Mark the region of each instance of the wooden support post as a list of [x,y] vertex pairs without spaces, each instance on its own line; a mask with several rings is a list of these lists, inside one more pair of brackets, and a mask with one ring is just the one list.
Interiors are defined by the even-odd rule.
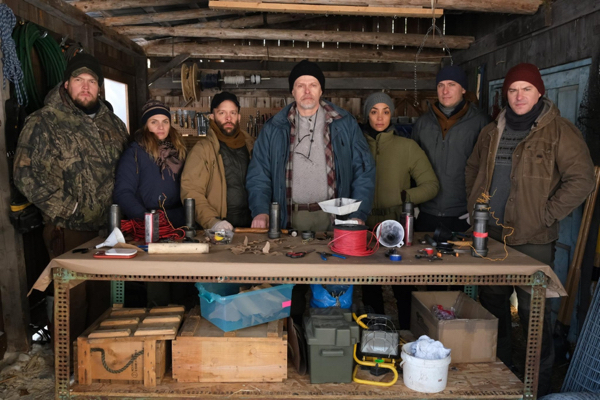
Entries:
[[130,133],[133,133],[138,128],[137,125],[141,119],[142,108],[148,99],[147,65],[147,58],[138,56],[139,57],[135,57],[135,81],[136,111],[131,115],[138,115],[133,125]]
[[9,97],[9,84],[0,93],[0,155],[0,181],[0,206],[3,210],[0,215],[0,257],[2,264],[0,271],[0,293],[2,304],[2,315],[4,322],[4,330],[7,337],[7,351],[29,352],[31,338],[28,330],[29,320],[29,303],[27,297],[27,282],[26,269],[23,251],[22,235],[16,232],[9,220],[10,193],[9,186],[9,164],[6,156],[7,152],[5,135],[6,119],[4,104]]
[[152,387],[156,386],[157,382],[156,375],[156,356],[157,350],[156,346],[157,342],[156,340],[145,340],[144,343],[144,386],[148,387]]

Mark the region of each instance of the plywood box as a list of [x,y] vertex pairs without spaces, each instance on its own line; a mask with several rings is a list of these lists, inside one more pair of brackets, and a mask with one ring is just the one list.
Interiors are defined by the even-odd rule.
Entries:
[[[462,292],[455,292],[413,292],[412,295],[410,328],[415,337],[426,335],[433,339],[438,340],[447,348],[451,348],[451,363],[460,363],[496,362],[497,332],[498,322],[497,318],[472,299]],[[432,306],[441,305],[446,309],[454,307],[457,319],[449,320],[438,320],[432,313]]]
[[165,308],[159,307],[151,309],[134,309],[114,308],[107,311],[77,339],[77,352],[78,380],[80,384],[88,385],[94,382],[116,382],[142,383],[146,386],[154,386],[161,381],[167,367],[170,340],[174,340],[185,310],[183,306]]
[[173,378],[179,382],[281,382],[287,378],[287,335],[283,328],[284,320],[275,321],[230,332],[224,332],[220,329],[199,315],[199,311],[196,307],[185,320],[177,337],[172,344],[172,362]]

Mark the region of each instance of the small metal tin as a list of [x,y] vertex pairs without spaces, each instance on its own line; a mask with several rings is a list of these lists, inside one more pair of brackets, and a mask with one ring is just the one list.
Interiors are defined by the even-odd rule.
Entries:
[[390,258],[391,261],[400,261],[402,260],[402,256],[399,254],[391,254],[389,258]]
[[302,231],[301,236],[301,237],[303,240],[314,239],[315,237],[315,232],[313,231]]

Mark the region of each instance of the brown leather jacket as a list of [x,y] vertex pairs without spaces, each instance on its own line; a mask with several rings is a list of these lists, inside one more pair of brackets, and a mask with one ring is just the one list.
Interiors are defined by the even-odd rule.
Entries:
[[[588,148],[579,130],[566,119],[561,117],[558,108],[549,100],[544,98],[544,108],[527,137],[518,144],[513,154],[510,191],[505,210],[505,225],[515,227],[515,232],[506,239],[509,245],[550,243],[558,238],[558,223],[583,202],[594,186],[594,169]],[[468,201],[468,210],[470,214],[478,197],[483,193],[489,194],[495,163],[496,152],[501,135],[505,128],[505,110],[503,110],[495,121],[483,128],[472,154],[468,160],[466,168],[466,185]],[[505,228],[503,235],[510,233]]]
[[[182,175],[180,195],[183,203],[185,198],[195,198],[196,221],[205,229],[209,229],[216,223],[226,218],[227,212],[227,189],[223,159],[219,153],[220,143],[210,127],[206,137],[200,138],[188,154]],[[245,139],[246,145],[250,155],[255,140],[242,130]]]

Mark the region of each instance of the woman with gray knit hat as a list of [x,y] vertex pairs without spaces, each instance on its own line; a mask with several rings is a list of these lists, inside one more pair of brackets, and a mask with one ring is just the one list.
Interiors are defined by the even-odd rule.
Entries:
[[[394,101],[386,94],[379,91],[370,95],[366,100],[364,106],[364,120],[363,131],[373,156],[376,162],[376,178],[375,195],[371,213],[367,220],[367,225],[372,227],[385,220],[400,220],[403,202],[411,202],[417,205],[436,196],[439,186],[438,180],[426,155],[416,142],[410,139],[399,136],[391,122],[391,117],[394,112]],[[409,329],[409,324],[411,291],[411,287],[394,285],[393,288],[398,305],[400,329]],[[372,307],[376,313],[384,313],[381,287],[376,285],[365,285],[363,289],[363,303]],[[416,183],[412,188],[411,179]]]

